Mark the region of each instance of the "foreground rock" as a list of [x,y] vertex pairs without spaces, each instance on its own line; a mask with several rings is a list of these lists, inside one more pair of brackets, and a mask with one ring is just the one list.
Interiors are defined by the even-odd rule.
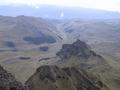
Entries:
[[87,74],[86,74],[81,70],[76,69],[75,67],[69,68],[60,68],[56,66],[43,66],[39,67],[36,71],[36,73],[32,76],[31,77],[26,83],[30,89],[31,90],[101,90],[102,86],[102,82],[98,81],[101,83],[101,85],[100,85],[96,82],[90,78],[89,78]]
[[[0,90],[25,90],[21,83],[17,81],[16,80],[12,74],[10,73],[9,73],[0,66]],[[27,89],[26,88],[26,90],[27,90]]]

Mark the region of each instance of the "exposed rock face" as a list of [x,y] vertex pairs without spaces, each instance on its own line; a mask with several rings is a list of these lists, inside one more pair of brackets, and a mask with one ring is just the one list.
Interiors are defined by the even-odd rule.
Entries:
[[97,56],[97,54],[91,50],[89,46],[84,42],[79,40],[78,40],[72,44],[64,44],[62,47],[62,48],[56,55],[63,59],[69,58],[73,55],[77,56],[81,58],[86,58],[87,59],[91,56]]
[[0,90],[25,90],[20,82],[16,81],[16,80],[12,74],[10,73],[9,73],[0,66]]
[[[31,90],[100,90],[101,87],[94,82],[93,80],[88,77],[87,76],[84,72],[80,71],[77,69],[73,67],[71,68],[60,68],[56,66],[42,66],[38,68],[36,72],[26,83],[30,89]],[[102,82],[101,83],[102,85]]]
[[57,65],[64,67],[69,67],[73,66],[71,67],[77,66],[81,68],[92,72],[96,71],[99,72],[105,72],[106,69],[107,71],[111,69],[110,65],[108,65],[108,64],[104,58],[100,55],[96,54],[95,52],[91,50],[89,46],[84,42],[79,40],[78,40],[72,44],[64,44],[61,50],[56,54],[57,56],[57,57],[61,58],[56,62],[56,66]]

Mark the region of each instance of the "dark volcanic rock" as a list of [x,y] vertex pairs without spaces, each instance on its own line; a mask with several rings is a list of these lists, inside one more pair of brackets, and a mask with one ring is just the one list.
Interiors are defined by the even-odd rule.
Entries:
[[[91,78],[87,77],[87,75],[81,71],[80,71],[76,68],[75,67],[69,68],[60,68],[56,66],[42,66],[38,68],[36,72],[26,83],[29,87],[29,85],[31,86],[32,84],[32,88],[29,90],[41,90],[39,89],[44,90],[100,90],[101,87],[96,85],[96,83],[94,83],[94,82]],[[50,87],[53,89],[48,88]]]
[[39,72],[39,77],[41,80],[45,80],[45,78],[46,78],[54,82],[55,80],[55,76],[53,72],[52,74],[51,68],[48,66],[43,66],[39,68],[38,67],[37,72]]
[[94,57],[96,55],[97,57],[97,54],[91,50],[89,46],[85,43],[85,42],[78,40],[72,44],[64,44],[62,47],[62,48],[56,55],[62,58],[62,59],[71,57],[72,55],[77,56],[83,58],[88,58],[93,55]]
[[0,66],[0,90],[24,90],[24,88],[20,82],[16,81],[16,80],[13,75],[9,73]]
[[78,40],[72,44],[65,44],[63,45],[61,50],[56,54],[59,59],[56,63],[56,64],[61,66],[63,67],[70,66],[68,67],[74,66],[78,66],[83,69],[88,70],[92,70],[90,71],[94,70],[99,67],[100,68],[99,70],[100,72],[104,72],[104,70],[110,70],[111,67],[101,55],[96,54],[96,52],[92,51],[90,47],[84,42],[79,40]]

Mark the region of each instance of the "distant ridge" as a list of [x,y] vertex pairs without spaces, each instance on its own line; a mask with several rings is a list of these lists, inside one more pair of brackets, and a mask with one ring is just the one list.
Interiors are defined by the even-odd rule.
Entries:
[[[120,13],[118,12],[107,11],[94,9],[87,8],[75,7],[64,7],[54,6],[46,5],[42,5],[37,8],[30,6],[23,6],[25,5],[17,6],[13,6],[7,5],[5,6],[0,6],[0,15],[11,16],[23,15],[21,14],[28,16],[34,16],[53,19],[70,19],[74,18],[75,20],[75,18],[82,19],[107,19],[120,18]],[[62,12],[62,17],[61,15]]]

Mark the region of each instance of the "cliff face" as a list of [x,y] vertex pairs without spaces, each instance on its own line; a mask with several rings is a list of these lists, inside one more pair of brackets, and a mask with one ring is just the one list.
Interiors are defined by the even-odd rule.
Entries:
[[[39,67],[36,71],[36,72],[26,83],[30,89],[31,90],[100,90],[101,86],[99,84],[95,83],[95,81],[88,77],[87,76],[83,71],[81,71],[74,67],[70,68],[60,68],[56,66],[43,66]],[[102,85],[102,82],[101,83]]]
[[16,81],[15,77],[10,73],[9,73],[0,66],[0,90],[24,90],[24,88],[20,82]]

